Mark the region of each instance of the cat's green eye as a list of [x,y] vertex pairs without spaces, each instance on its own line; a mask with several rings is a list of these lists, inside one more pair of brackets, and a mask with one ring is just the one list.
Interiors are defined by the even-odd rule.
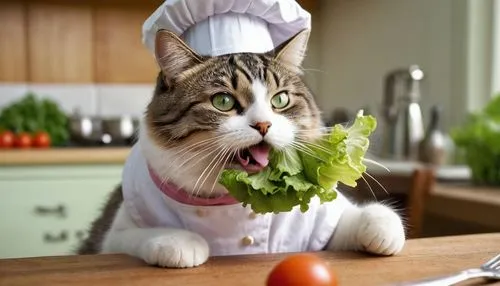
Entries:
[[284,108],[289,105],[290,100],[289,96],[286,93],[282,92],[281,93],[274,95],[271,100],[271,105],[276,109],[280,109]]
[[228,94],[224,93],[217,93],[219,94],[215,94],[212,98],[212,103],[214,107],[221,111],[226,112],[232,110],[235,106],[236,105],[236,101],[234,97]]

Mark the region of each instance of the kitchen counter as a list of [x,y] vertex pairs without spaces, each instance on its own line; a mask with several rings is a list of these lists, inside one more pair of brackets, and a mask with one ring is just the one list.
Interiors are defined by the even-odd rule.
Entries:
[[25,149],[27,150],[16,149],[0,150],[0,166],[22,166],[45,165],[61,165],[76,164],[80,165],[91,164],[120,164],[124,163],[130,151],[130,147],[99,147],[79,148],[65,147],[63,148],[37,149]]
[[437,183],[434,187],[426,204],[426,212],[435,215],[452,219],[463,222],[471,223],[490,228],[500,230],[500,187],[486,187],[476,186],[466,183]]
[[[283,258],[283,254],[255,255],[211,258],[205,265],[190,269],[163,269],[146,265],[140,260],[123,255],[74,256],[0,260],[0,285],[157,285],[181,285],[185,286],[198,285],[210,286],[239,285],[264,286],[266,277],[274,265]],[[494,233],[409,240],[402,253],[392,257],[377,257],[359,253],[345,252],[338,253],[324,252],[317,253],[327,260],[339,278],[339,286],[360,285],[383,285],[438,275],[445,275],[468,268],[477,267],[500,252],[500,233]]]
[[[367,168],[367,172],[373,175],[397,174],[398,175],[409,175],[417,168],[430,168],[421,162],[406,161],[386,160],[387,159],[370,158],[378,163],[378,164],[366,162]],[[435,168],[435,175],[437,180],[442,181],[469,181],[471,177],[470,169],[465,165],[443,165]],[[384,166],[385,168],[381,167],[380,165]]]

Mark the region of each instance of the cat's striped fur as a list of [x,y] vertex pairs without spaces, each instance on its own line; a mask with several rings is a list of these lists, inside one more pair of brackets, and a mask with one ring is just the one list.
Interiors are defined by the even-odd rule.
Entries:
[[[310,91],[302,79],[301,68],[310,31],[303,31],[274,50],[264,54],[231,54],[215,57],[199,56],[173,33],[163,30],[158,32],[156,42],[156,57],[161,70],[158,76],[154,95],[146,111],[140,132],[139,143],[146,159],[153,169],[162,177],[182,187],[193,195],[206,197],[217,196],[227,191],[217,183],[218,171],[231,163],[231,157],[239,150],[264,141],[275,148],[296,148],[302,142],[317,138],[322,127],[319,110]],[[109,200],[102,214],[92,225],[89,238],[79,248],[78,253],[83,254],[118,251],[141,257],[149,263],[170,267],[186,267],[199,265],[207,260],[208,254],[204,240],[195,234],[181,230],[139,229],[127,213],[119,185]],[[328,249],[363,249],[374,253],[393,254],[400,251],[404,243],[405,235],[401,220],[397,214],[388,207],[378,204],[361,207],[352,204],[344,213],[329,244]],[[149,252],[159,248],[136,248],[153,240],[155,244],[159,241],[183,241],[182,245],[169,245],[168,249],[174,249],[177,253],[197,251],[198,256],[186,255],[174,260],[170,259],[168,253],[160,256]],[[235,99],[235,106],[229,110],[223,111],[214,107],[213,97],[218,94],[226,94]],[[284,108],[276,108],[270,105],[271,97],[284,93],[289,102]],[[262,136],[251,125],[256,121],[269,121],[269,130]],[[209,165],[214,162],[218,165],[205,174]],[[158,240],[163,234],[170,239]],[[203,152],[208,155],[199,158]]]

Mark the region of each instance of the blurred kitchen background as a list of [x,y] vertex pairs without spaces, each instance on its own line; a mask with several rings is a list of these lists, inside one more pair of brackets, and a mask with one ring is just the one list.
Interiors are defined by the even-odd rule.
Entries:
[[[471,114],[482,114],[500,92],[500,0],[300,0],[301,5],[312,13],[313,25],[308,53],[304,66],[306,81],[314,92],[327,125],[349,122],[359,109],[376,116],[379,124],[371,142],[370,158],[389,168],[390,172],[377,164],[368,163],[368,173],[355,189],[345,188],[355,200],[381,200],[393,202],[408,220],[408,237],[420,237],[500,231],[500,146],[489,139],[485,145],[471,147],[471,137],[481,141],[480,134],[500,134],[500,112],[490,106],[485,126],[471,120]],[[139,119],[151,97],[157,72],[157,64],[141,42],[141,24],[162,1],[107,0],[93,1],[31,0],[21,1],[0,1],[0,258],[69,254],[86,235],[90,223],[98,213],[106,197],[120,180],[122,165],[133,142]],[[482,163],[477,163],[478,150],[484,151]],[[458,130],[467,130],[468,134],[459,134]]]

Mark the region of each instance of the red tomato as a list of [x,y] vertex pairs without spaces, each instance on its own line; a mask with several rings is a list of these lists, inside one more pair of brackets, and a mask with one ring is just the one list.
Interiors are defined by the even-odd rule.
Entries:
[[23,132],[19,133],[18,133],[15,139],[14,145],[18,148],[30,148],[32,144],[32,140],[31,136],[27,133]]
[[0,132],[0,148],[10,148],[14,145],[15,135],[10,131],[2,131],[4,132]]
[[51,144],[51,139],[48,133],[44,132],[37,132],[33,138],[33,146],[40,148],[46,148],[50,146]]
[[338,284],[337,279],[334,273],[322,259],[317,256],[310,254],[295,254],[290,256],[289,256],[275,266],[267,278],[267,286],[289,286],[294,285],[299,286],[337,286]]

